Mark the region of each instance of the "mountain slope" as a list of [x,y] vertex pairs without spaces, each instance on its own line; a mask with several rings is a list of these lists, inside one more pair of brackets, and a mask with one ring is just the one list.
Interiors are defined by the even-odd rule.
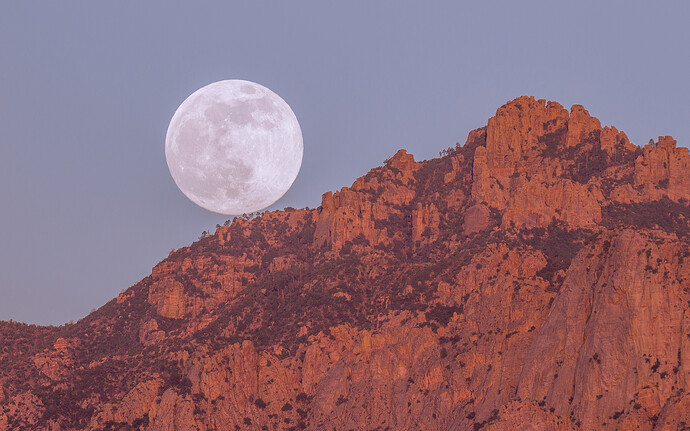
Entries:
[[639,149],[622,132],[602,125],[577,104],[568,112],[559,104],[522,96],[498,109],[485,127],[471,131],[464,146],[444,150],[441,158],[419,162],[402,150],[347,188],[324,194],[320,208],[269,212],[250,220],[240,219],[191,245],[175,251],[153,268],[152,274],[73,326],[39,327],[11,322],[0,322],[0,429],[145,429],[152,430],[313,429],[317,430],[378,429],[514,429],[530,425],[535,429],[681,429],[690,422],[690,315],[690,156],[668,136]]

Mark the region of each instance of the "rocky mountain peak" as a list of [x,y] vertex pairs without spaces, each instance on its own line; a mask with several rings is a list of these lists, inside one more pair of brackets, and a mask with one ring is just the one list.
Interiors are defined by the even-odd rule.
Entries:
[[413,155],[407,153],[406,149],[401,149],[385,163],[391,168],[399,170],[403,172],[412,172],[416,166],[416,163]]
[[318,209],[288,209],[235,219],[191,245],[172,252],[148,276],[78,323],[54,328],[0,321],[0,431],[15,429],[62,430],[85,429],[125,430],[305,429],[488,430],[520,429],[527,424],[538,430],[684,429],[690,422],[690,322],[690,155],[669,136],[640,148],[614,127],[604,127],[579,104],[568,111],[557,103],[522,96],[499,108],[486,126],[470,131],[464,145],[444,149],[440,158],[416,162],[404,149],[342,190],[325,192]]

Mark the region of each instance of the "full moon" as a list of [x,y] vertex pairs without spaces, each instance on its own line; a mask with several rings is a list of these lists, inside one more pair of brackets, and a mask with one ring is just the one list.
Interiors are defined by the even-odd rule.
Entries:
[[165,154],[170,173],[178,187],[190,200],[207,210],[226,215],[238,215],[255,212],[271,205],[281,198],[294,182],[300,169],[303,155],[303,138],[296,116],[285,101],[269,89],[253,82],[241,80],[224,80],[207,85],[190,95],[179,107],[171,119],[167,132],[165,144]]

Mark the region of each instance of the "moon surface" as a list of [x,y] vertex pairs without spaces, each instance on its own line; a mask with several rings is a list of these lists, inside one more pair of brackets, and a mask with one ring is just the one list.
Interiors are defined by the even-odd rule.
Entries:
[[253,82],[241,80],[224,80],[207,85],[190,95],[179,107],[172,118],[167,132],[165,144],[165,155],[170,172],[179,189],[192,201],[207,210],[226,215],[238,215],[255,212],[273,204],[285,194],[296,178],[301,166],[303,154],[303,138],[296,116],[285,101],[269,89]]

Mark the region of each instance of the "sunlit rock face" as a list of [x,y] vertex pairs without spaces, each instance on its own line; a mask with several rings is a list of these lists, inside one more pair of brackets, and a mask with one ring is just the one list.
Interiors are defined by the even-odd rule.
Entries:
[[687,151],[665,136],[640,149],[613,127],[604,127],[580,105],[567,110],[555,103],[523,96],[502,106],[486,126],[471,132],[464,146],[443,151],[444,157],[420,162],[403,149],[348,187],[324,194],[319,208],[268,212],[252,219],[242,217],[172,254],[153,268],[152,274],[76,324],[57,328],[0,322],[0,429],[90,429],[201,430],[232,429],[557,430],[680,429],[690,423],[690,325],[687,320],[690,297],[690,184]]

